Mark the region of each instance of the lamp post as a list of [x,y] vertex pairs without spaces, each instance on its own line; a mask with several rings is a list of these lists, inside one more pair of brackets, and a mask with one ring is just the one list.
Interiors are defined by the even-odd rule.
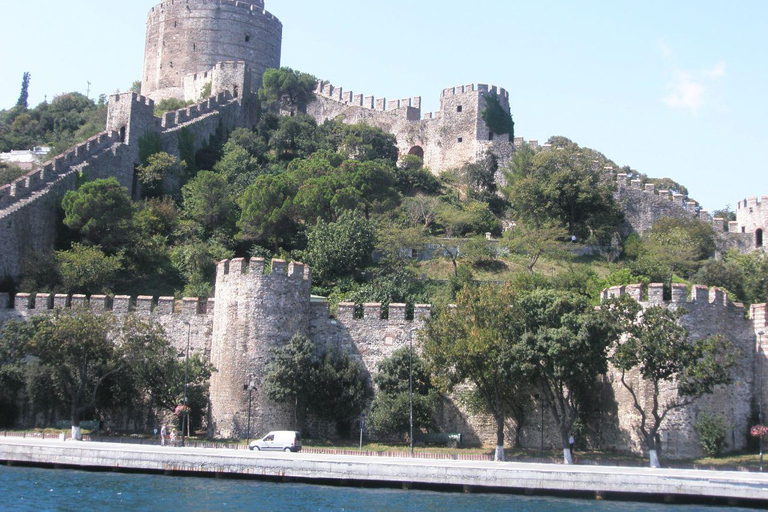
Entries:
[[[764,353],[762,347],[762,336],[766,333],[762,330],[757,333],[759,338],[758,345],[758,384],[759,390],[758,413],[759,424],[763,425],[763,393],[762,372]],[[763,472],[763,436],[759,436],[760,467],[760,472]]]
[[185,322],[188,328],[187,344],[186,348],[185,363],[184,394],[183,401],[184,408],[182,420],[182,447],[185,447],[185,424],[187,429],[189,428],[189,418],[187,402],[188,375],[189,357],[190,344],[191,326],[191,322]]
[[247,442],[250,443],[251,423],[251,416],[252,396],[252,392],[254,388],[253,377],[251,374],[248,383],[243,385],[243,389],[248,391],[248,402],[247,425]]
[[410,442],[410,448],[411,458],[414,454],[413,423],[413,374],[412,369],[413,343],[413,337],[414,329],[411,329],[409,339],[409,397],[410,419],[410,434],[409,438]]

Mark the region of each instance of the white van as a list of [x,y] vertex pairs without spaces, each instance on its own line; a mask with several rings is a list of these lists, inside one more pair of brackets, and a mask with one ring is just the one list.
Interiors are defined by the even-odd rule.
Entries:
[[269,450],[291,452],[296,452],[300,451],[302,447],[301,442],[301,433],[294,431],[272,431],[259,440],[252,441],[248,447],[252,450]]

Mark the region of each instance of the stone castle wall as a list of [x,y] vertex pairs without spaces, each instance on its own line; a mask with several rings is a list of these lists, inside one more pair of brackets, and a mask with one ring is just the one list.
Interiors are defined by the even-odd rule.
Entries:
[[197,99],[199,95],[189,96],[185,79],[186,75],[204,74],[221,61],[242,61],[247,64],[252,78],[251,85],[255,88],[260,87],[264,71],[269,68],[280,68],[282,25],[278,19],[264,9],[264,2],[259,0],[244,1],[224,0],[166,0],[151,9],[148,15],[142,84],[142,94],[157,100],[172,98]]
[[[227,438],[295,427],[293,407],[271,403],[263,393],[263,375],[272,349],[286,344],[298,332],[329,348],[340,350],[362,364],[367,379],[377,372],[379,362],[412,343],[418,352],[418,333],[431,313],[429,305],[415,305],[413,321],[406,318],[406,305],[391,304],[386,315],[380,304],[364,304],[362,318],[355,318],[355,304],[341,303],[334,319],[324,301],[310,299],[311,270],[307,266],[273,259],[270,270],[263,259],[222,261],[217,269],[216,298],[207,300],[139,297],[93,295],[89,298],[82,295],[17,294],[11,303],[8,296],[0,293],[0,322],[49,313],[54,309],[83,305],[99,311],[111,311],[118,315],[137,314],[162,324],[176,349],[184,350],[189,335],[192,350],[206,354],[216,369],[211,380],[211,434]],[[733,371],[733,383],[670,415],[661,431],[661,451],[668,458],[687,458],[702,455],[693,425],[702,414],[723,414],[728,421],[727,449],[744,449],[757,399],[768,396],[768,380],[755,377],[768,371],[765,353],[756,349],[759,342],[768,345],[768,305],[754,305],[747,320],[741,305],[731,303],[720,289],[694,286],[689,293],[685,285],[673,285],[669,302],[664,300],[663,284],[650,284],[645,291],[641,285],[609,288],[603,292],[603,299],[628,293],[645,307],[657,305],[673,309],[684,308],[686,313],[680,321],[693,339],[718,334],[727,337],[735,347],[737,364]],[[597,447],[635,453],[644,449],[636,430],[638,415],[616,369],[609,370],[599,390],[601,406],[598,416],[592,418],[590,443]],[[458,395],[444,399],[439,415],[441,429],[463,433],[465,443],[492,444],[495,440],[495,427],[491,416],[467,412]],[[538,448],[542,439],[540,404],[533,402],[520,429],[520,440],[523,447]],[[546,410],[543,418],[545,447],[557,446],[558,436],[552,419]],[[312,423],[308,426],[315,435],[333,433],[330,427]],[[638,384],[641,396],[650,399],[647,387],[640,384],[637,373],[627,377]],[[672,383],[663,388],[662,399],[676,396],[676,389]],[[510,418],[507,433],[511,444],[514,422]],[[251,424],[246,424],[250,393]]]
[[[645,307],[660,306],[672,309],[684,309],[686,313],[679,322],[687,329],[692,340],[718,335],[726,338],[734,345],[736,364],[732,371],[732,384],[718,387],[712,395],[707,395],[690,405],[672,412],[666,419],[660,432],[661,452],[668,458],[691,458],[703,455],[694,426],[701,414],[722,414],[727,419],[728,429],[726,442],[727,450],[740,450],[746,447],[749,427],[751,423],[755,392],[756,334],[759,324],[753,319],[745,319],[743,305],[730,302],[723,290],[696,285],[689,292],[685,285],[673,284],[671,300],[663,301],[663,284],[650,284],[645,291],[641,285],[613,287],[603,292],[603,299],[628,294]],[[631,397],[621,382],[621,372],[612,367],[608,373],[604,395],[614,406],[605,408],[613,413],[617,420],[603,435],[606,446],[617,450],[637,452],[643,450],[643,442],[636,431],[640,415],[634,408]],[[633,371],[625,377],[636,389],[641,400],[647,403],[652,399],[649,385],[643,383],[638,373]],[[664,383],[660,399],[662,403],[677,396],[676,386],[672,383]]]
[[729,223],[729,233],[741,234],[745,240],[745,244],[756,250],[768,251],[768,240],[765,239],[766,228],[768,228],[768,196],[763,196],[759,199],[756,197],[751,197],[738,202],[736,212],[737,221]]
[[509,92],[494,86],[472,84],[444,89],[441,94],[441,106],[438,112],[421,115],[421,97],[387,100],[343,90],[323,81],[319,81],[315,93],[315,100],[308,105],[307,112],[320,123],[328,119],[340,119],[347,123],[367,123],[395,135],[400,155],[414,154],[422,158],[426,167],[437,173],[479,161],[488,153],[494,154],[501,163],[508,161],[515,150],[508,134],[498,135],[491,134],[480,114],[486,108],[485,95],[495,94],[503,108],[509,108]]
[[201,149],[219,129],[228,131],[240,126],[253,127],[256,117],[256,105],[250,94],[243,95],[251,77],[244,62],[226,62],[216,66],[220,77],[212,91],[213,96],[195,105],[164,114],[162,119],[154,116],[154,101],[134,93],[115,94],[109,97],[106,130],[45,163],[41,167],[0,188],[0,277],[19,277],[28,254],[52,251],[55,241],[61,200],[67,191],[74,190],[85,181],[113,177],[133,195],[138,194],[135,179],[135,169],[139,163],[139,139],[153,132],[160,136],[163,151],[179,157],[179,136],[183,129],[193,136],[193,151]]

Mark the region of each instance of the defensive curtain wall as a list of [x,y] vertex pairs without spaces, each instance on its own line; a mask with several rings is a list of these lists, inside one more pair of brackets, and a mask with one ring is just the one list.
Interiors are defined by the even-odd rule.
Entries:
[[227,0],[166,0],[151,9],[148,15],[141,94],[157,101],[168,98],[181,98],[195,100],[200,96],[187,88],[186,77],[204,74],[222,61],[242,61],[248,66],[254,91],[261,86],[263,72],[269,68],[280,68],[282,25],[277,18],[265,10],[264,2],[260,0],[239,1]]
[[139,140],[151,133],[160,136],[162,150],[176,156],[180,155],[180,136],[192,142],[192,150],[196,151],[202,148],[219,129],[229,131],[239,126],[252,127],[255,120],[255,102],[251,101],[251,94],[241,94],[250,85],[251,75],[243,62],[222,62],[205,74],[215,77],[210,97],[194,105],[172,112],[166,113],[160,118],[154,116],[154,101],[131,92],[110,96],[109,100],[106,130],[45,163],[39,168],[7,185],[0,187],[0,276],[19,277],[25,257],[32,253],[51,251],[54,246],[61,200],[67,191],[74,190],[85,181],[113,177],[133,195],[139,194],[135,173],[139,160]]
[[489,153],[494,154],[501,163],[508,161],[514,150],[509,134],[492,134],[480,114],[486,107],[486,95],[495,95],[503,109],[509,109],[509,93],[504,89],[482,84],[476,85],[472,84],[444,89],[441,94],[439,112],[421,114],[421,97],[388,100],[347,91],[323,81],[319,81],[315,93],[315,99],[307,106],[307,113],[321,123],[328,119],[339,119],[350,124],[362,122],[375,126],[395,135],[400,155],[416,155],[423,159],[425,166],[435,173],[478,161]]
[[[251,433],[293,426],[293,408],[272,403],[262,393],[264,370],[272,348],[286,344],[297,331],[312,338],[319,346],[341,350],[363,365],[367,377],[375,374],[379,362],[416,339],[430,313],[429,305],[415,305],[413,319],[407,319],[404,304],[391,304],[386,316],[380,304],[364,304],[362,318],[355,317],[353,304],[341,303],[335,318],[330,315],[326,301],[310,299],[311,272],[308,266],[273,259],[269,269],[262,258],[223,260],[217,268],[215,300],[184,299],[93,295],[16,294],[11,303],[9,296],[0,294],[0,322],[82,305],[100,311],[111,311],[119,315],[133,313],[163,325],[175,347],[184,351],[189,336],[191,349],[207,355],[217,370],[211,378],[211,432],[220,437],[241,437],[246,435],[250,386],[251,390]],[[672,285],[671,299],[665,302],[662,284],[651,284],[645,290],[639,285],[611,288],[603,292],[603,299],[628,293],[645,307],[657,305],[673,309],[684,308],[686,313],[681,321],[693,339],[718,334],[730,339],[737,351],[732,385],[719,387],[714,394],[672,414],[661,431],[661,450],[667,457],[691,457],[701,454],[694,426],[701,413],[725,414],[729,427],[727,449],[744,449],[747,441],[747,432],[759,399],[768,407],[766,383],[758,390],[758,374],[768,371],[764,352],[756,351],[759,341],[768,346],[768,334],[761,337],[756,333],[767,330],[768,305],[754,305],[746,319],[742,305],[730,303],[721,289],[695,286],[690,291],[683,285]],[[639,417],[620,381],[620,374],[612,368],[603,378],[599,426],[589,441],[603,448],[637,452],[643,448],[635,429]],[[440,415],[442,430],[462,433],[466,441],[492,444],[496,438],[492,418],[465,412],[458,401],[445,400]],[[520,431],[521,443],[528,447],[539,447],[542,432],[539,409],[529,410]],[[544,430],[546,446],[557,445],[557,436],[552,419],[546,413]],[[332,427],[310,423],[311,434],[328,434]],[[674,385],[663,389],[663,397],[675,396]],[[651,400],[647,387],[640,387],[642,400]],[[629,380],[638,383],[638,374],[630,374]]]

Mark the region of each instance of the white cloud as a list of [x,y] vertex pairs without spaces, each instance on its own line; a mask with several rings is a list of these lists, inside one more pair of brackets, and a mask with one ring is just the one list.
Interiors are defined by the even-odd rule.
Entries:
[[695,113],[702,106],[704,93],[705,89],[703,85],[692,80],[688,74],[684,73],[679,73],[667,86],[669,93],[661,100],[668,106],[675,109],[686,109]]
[[689,111],[695,114],[705,106],[708,88],[717,80],[725,75],[726,69],[725,62],[721,61],[710,68],[697,71],[677,71],[666,87],[668,94],[662,98],[662,102],[670,108]]

